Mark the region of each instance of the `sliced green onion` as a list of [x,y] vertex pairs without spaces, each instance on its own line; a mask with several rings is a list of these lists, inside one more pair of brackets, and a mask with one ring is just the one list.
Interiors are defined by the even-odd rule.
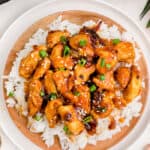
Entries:
[[64,125],[63,129],[66,134],[70,134],[70,133],[69,129],[67,125]]
[[70,53],[70,48],[68,46],[64,46],[63,56],[64,54],[64,56],[68,56]]
[[92,92],[96,91],[96,85],[94,84],[90,86],[90,92]]
[[101,107],[97,108],[97,110],[103,113],[106,112],[107,108],[106,110],[106,107]]
[[102,58],[100,64],[101,67],[104,67],[105,65],[105,60],[106,59]]
[[111,68],[111,64],[106,64],[106,68],[109,69]]
[[100,75],[100,79],[101,81],[105,80],[105,75],[103,74]]
[[82,39],[79,41],[79,46],[84,47],[82,46],[86,46],[87,42],[86,40]]
[[41,97],[45,96],[45,95],[44,91],[41,91],[40,94]]
[[42,118],[42,116],[41,116],[37,114],[36,114],[34,118],[36,121],[40,121]]
[[78,63],[81,65],[79,66],[84,66],[86,63],[86,59],[82,58],[81,58]]
[[9,92],[8,96],[11,97],[15,96],[14,95],[14,92]]
[[57,98],[57,94],[55,93],[51,93],[49,96],[50,100],[58,99]]
[[114,45],[118,45],[116,44],[120,43],[120,39],[113,39],[112,42]]
[[39,53],[40,57],[43,58],[47,57],[48,55],[48,53],[44,50],[40,50]]
[[84,118],[83,121],[84,124],[91,122],[93,118],[92,116],[88,116]]
[[63,67],[61,68],[57,69],[60,71],[65,71],[65,68]]
[[73,93],[75,96],[80,96],[80,92],[76,91]]
[[67,40],[68,39],[64,36],[61,36],[60,39],[61,42],[65,44],[66,44]]
[[68,126],[65,125],[63,128],[63,129],[66,133],[68,130]]

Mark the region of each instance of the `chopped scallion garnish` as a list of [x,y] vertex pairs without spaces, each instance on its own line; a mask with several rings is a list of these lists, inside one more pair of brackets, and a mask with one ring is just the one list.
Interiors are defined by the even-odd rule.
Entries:
[[111,64],[106,64],[106,68],[109,69],[111,68]]
[[82,58],[81,58],[78,63],[81,65],[79,66],[84,66],[86,63],[86,59]]
[[11,97],[15,96],[14,95],[14,92],[9,92],[8,96]]
[[92,116],[88,116],[84,118],[83,121],[84,124],[91,122],[93,118]]
[[116,44],[120,43],[120,39],[113,39],[112,42],[114,45],[118,45]]
[[86,40],[82,39],[79,41],[79,46],[83,47],[86,46],[87,42]]
[[57,98],[57,94],[55,93],[51,93],[49,96],[50,100],[53,100]]
[[68,135],[72,133],[70,132],[69,129],[67,125],[63,125],[65,126],[63,128],[64,132]]
[[96,85],[94,84],[90,86],[90,92],[92,92],[96,91]]
[[65,71],[65,68],[62,67],[62,68],[57,69],[60,71]]
[[102,112],[102,113],[106,112],[107,108],[106,110],[106,107],[100,107],[96,109],[98,110],[96,111]]
[[70,54],[70,50],[69,46],[65,45],[67,46],[64,46],[63,56],[64,54],[64,56],[68,56]]
[[40,50],[39,53],[40,57],[43,58],[47,57],[48,55],[48,53],[44,50]]
[[62,36],[61,35],[60,40],[63,44],[66,44],[67,40],[68,39],[64,36]]
[[100,79],[101,81],[105,80],[105,75],[103,74],[100,75]]
[[41,91],[40,94],[41,97],[45,96],[45,95],[44,91]]
[[36,121],[40,121],[42,118],[42,116],[37,114],[36,114],[34,118]]
[[76,91],[74,93],[75,96],[80,96],[80,92]]
[[101,67],[104,67],[105,65],[105,60],[106,59],[102,58],[100,64]]

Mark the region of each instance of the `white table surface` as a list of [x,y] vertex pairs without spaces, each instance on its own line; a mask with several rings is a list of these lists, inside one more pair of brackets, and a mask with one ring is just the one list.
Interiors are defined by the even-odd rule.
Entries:
[[[0,36],[1,36],[12,22],[23,13],[27,10],[36,5],[47,0],[11,0],[11,1],[2,5],[0,5]],[[150,12],[144,17],[142,21],[139,20],[139,15],[145,4],[147,0],[104,0],[119,8],[123,10],[126,14],[131,16],[143,29],[148,36],[149,40],[150,38],[150,28],[148,29],[145,28],[146,24],[146,23],[150,17]],[[143,149],[145,145],[150,143],[150,124],[143,134],[128,150],[143,150]],[[18,150],[13,144],[6,136],[0,128],[1,141],[2,140],[1,150]],[[126,149],[127,148],[123,149],[126,150]]]

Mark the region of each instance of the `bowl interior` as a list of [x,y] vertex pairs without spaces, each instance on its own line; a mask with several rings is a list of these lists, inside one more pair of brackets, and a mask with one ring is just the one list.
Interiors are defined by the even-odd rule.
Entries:
[[[4,75],[8,75],[10,71],[12,66],[12,62],[13,62],[16,56],[16,53],[21,50],[24,46],[25,44],[35,31],[36,32],[39,28],[46,29],[47,29],[48,24],[54,20],[59,16],[62,15],[63,19],[66,19],[72,22],[77,24],[81,24],[86,21],[89,20],[98,21],[99,19],[106,23],[110,26],[115,25],[113,24],[117,25],[120,31],[125,31],[125,29],[120,25],[116,22],[107,17],[104,16],[96,13],[85,11],[71,10],[73,11],[66,11],[55,13],[51,15],[45,17],[36,22],[31,26],[20,36],[11,50],[8,56],[5,66]],[[18,114],[14,108],[8,108],[9,113],[14,122],[21,132],[34,143],[43,149],[47,150],[54,149],[56,150],[61,148],[60,147],[57,137],[55,142],[56,144],[49,148],[45,145],[40,136],[40,134],[34,134],[29,131],[26,126],[27,122],[26,118],[23,117]],[[96,146],[91,145],[87,145],[85,149],[88,150],[104,150],[109,148],[114,145],[120,141],[126,136],[128,135],[130,131],[134,128],[137,123],[139,119],[140,118],[135,118],[130,122],[130,126],[122,128],[121,132],[115,135],[110,139],[109,139],[102,141],[97,142]],[[141,102],[143,103],[143,107],[141,113],[142,114],[146,101],[148,92],[148,78],[146,78],[145,83],[145,89],[143,89],[142,94]],[[144,59],[143,55],[138,64],[141,70],[143,76],[147,75],[147,67]],[[4,88],[4,95],[6,100],[6,93]]]

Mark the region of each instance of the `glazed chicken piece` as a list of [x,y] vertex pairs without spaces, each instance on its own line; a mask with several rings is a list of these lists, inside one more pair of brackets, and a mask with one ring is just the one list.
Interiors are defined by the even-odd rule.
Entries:
[[53,93],[57,93],[56,85],[55,84],[53,78],[53,72],[50,70],[48,70],[45,75],[44,78],[44,85],[45,89],[48,94]]
[[90,114],[88,115],[83,118],[83,122],[86,130],[89,135],[93,135],[96,134],[97,130],[97,120]]
[[69,91],[73,88],[73,84],[74,85],[72,80],[68,79],[71,78],[72,78],[73,75],[72,72],[68,71],[69,70],[66,70],[62,71],[57,71],[54,73],[53,74],[53,79],[57,87],[57,90],[62,94]]
[[115,87],[115,83],[113,75],[113,72],[109,71],[111,72],[104,73],[106,74],[101,74],[96,77],[93,78],[93,82],[102,90],[108,90],[113,91]]
[[139,71],[136,66],[132,66],[131,71],[131,78],[127,87],[123,92],[124,97],[127,102],[128,103],[132,101],[133,99],[139,95],[142,88],[142,82],[141,75]]
[[90,37],[91,43],[94,48],[96,48],[100,46],[100,40],[101,40],[97,33],[95,32],[98,30],[101,23],[100,21],[96,26],[88,27],[83,27],[80,31],[80,33],[88,34]]
[[67,31],[50,31],[48,34],[47,38],[46,39],[47,44],[48,48],[52,48],[58,43],[61,41],[61,37],[65,37],[66,38],[70,36],[70,33]]
[[61,106],[58,108],[58,112],[61,117],[61,118],[64,122],[64,123],[67,127],[70,133],[74,134],[72,135],[77,135],[81,133],[84,129],[84,127],[83,123],[79,120],[78,120],[76,112],[73,106],[71,105],[67,105],[65,106]]
[[28,101],[27,99],[28,103],[29,115],[32,116],[33,116],[39,111],[40,111],[42,104],[43,100],[41,96],[40,97],[40,93],[42,89],[42,85],[40,81],[38,80],[32,80],[29,85],[29,92]]
[[99,57],[98,61],[97,62],[96,67],[97,71],[101,74],[102,72],[102,74],[107,72],[113,69],[116,64],[117,64],[117,60],[116,53],[112,52],[113,51],[108,51],[108,49],[98,48],[95,50],[98,52],[96,52]]
[[101,102],[100,102],[99,106],[98,106],[91,111],[91,113],[95,119],[108,117],[111,113],[114,107],[113,101],[112,100],[114,97],[114,93],[112,92],[104,92],[103,95]]
[[50,57],[50,59],[52,62],[53,67],[56,69],[63,68],[72,69],[74,65],[73,59],[68,55],[67,56],[63,56],[64,48],[65,46],[62,44],[57,44],[52,50]]
[[121,42],[117,44],[114,46],[114,50],[118,53],[117,54],[118,61],[123,61],[129,63],[133,63],[134,57],[135,59],[135,54],[133,44],[129,42]]
[[37,70],[36,68],[35,72],[33,76],[33,79],[38,79],[42,77],[43,77],[43,76],[45,73],[50,67],[51,62],[50,61],[48,57],[46,57],[42,60],[41,61],[37,67]]
[[120,97],[114,97],[113,99],[113,103],[116,108],[121,109],[124,107],[126,107],[127,103],[125,99],[124,100],[123,96],[118,96]]
[[75,77],[73,72],[71,72],[71,74],[68,79],[68,88],[70,92],[73,88],[75,84],[74,80],[75,82]]
[[70,102],[76,106],[80,107],[81,108],[87,113],[91,112],[90,111],[90,92],[89,88],[85,85],[77,85],[74,90],[74,92],[67,92],[63,94],[65,98],[66,97],[69,101],[70,99]]
[[80,33],[81,34],[77,34],[71,37],[69,41],[70,46],[74,49],[77,50],[78,50],[80,56],[94,56],[94,50],[91,43],[90,36],[88,34]]
[[90,111],[90,92],[89,88],[85,85],[78,85],[77,84],[76,89],[79,94],[77,103],[74,105],[81,107],[85,112],[89,113]]
[[45,115],[49,123],[50,128],[54,128],[56,124],[58,121],[58,108],[63,104],[61,99],[56,99],[49,101],[45,109]]
[[78,95],[77,97],[78,93],[75,95],[73,92],[69,91],[68,92],[64,92],[63,95],[67,100],[67,104],[76,104],[78,101]]
[[89,78],[92,73],[94,73],[95,69],[95,65],[92,65],[89,67],[82,66],[78,64],[74,67],[76,68],[74,70],[76,81],[75,80],[76,84],[80,84],[86,82]]
[[110,131],[111,130],[116,128],[116,122],[114,117],[113,116],[109,116],[110,123],[109,126]]
[[130,79],[130,71],[131,73],[130,68],[126,67],[120,67],[116,70],[115,75],[115,77],[118,82],[122,88],[126,88],[127,85]]
[[29,84],[30,82],[29,81],[25,81],[24,84],[24,92],[27,97],[29,94]]
[[25,78],[27,78],[31,77],[32,74],[36,68],[38,64],[38,63],[41,59],[40,54],[39,56],[39,51],[41,50],[45,50],[46,52],[47,48],[45,46],[39,45],[41,46],[33,46],[33,51],[29,53],[26,57],[22,59],[19,67],[19,75]]

